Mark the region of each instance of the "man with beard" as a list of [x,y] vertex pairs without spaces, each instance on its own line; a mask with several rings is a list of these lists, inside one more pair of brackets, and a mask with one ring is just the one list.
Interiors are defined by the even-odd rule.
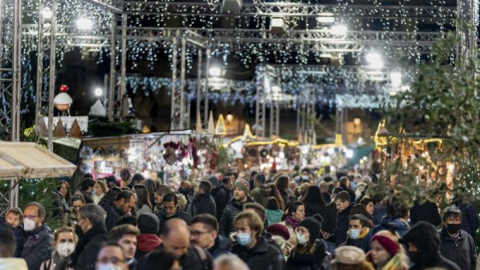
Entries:
[[192,201],[191,209],[191,213],[192,217],[201,214],[209,214],[216,217],[216,205],[214,200],[211,195],[211,183],[208,181],[201,181],[197,192]]
[[107,240],[108,236],[105,226],[106,212],[100,206],[93,204],[87,204],[79,210],[78,219],[78,223],[75,230],[79,240],[72,256],[72,261],[70,266],[75,269],[94,269],[98,253],[103,242]]
[[133,192],[124,190],[119,193],[116,197],[115,201],[106,207],[105,210],[107,214],[106,221],[106,226],[108,231],[109,231],[116,226],[117,222],[121,217],[125,215],[130,214],[131,209],[135,206],[135,198]]
[[237,213],[243,211],[244,204],[248,202],[254,202],[252,198],[248,196],[250,187],[248,181],[244,179],[238,179],[234,185],[234,196],[224,210],[221,217],[220,222],[220,227],[219,231],[222,236],[229,237],[229,235],[235,231],[234,223],[234,219]]
[[131,270],[136,269],[137,262],[135,259],[135,255],[137,247],[137,236],[141,235],[138,228],[132,225],[128,224],[124,224],[113,228],[109,234],[109,241],[114,242],[118,244],[122,247],[124,256],[129,269]]
[[180,258],[180,264],[183,270],[208,270],[213,269],[212,257],[203,249],[197,246],[190,245],[189,230],[186,222],[177,218],[166,221],[162,226],[162,231],[161,235],[162,243],[161,247],[172,249]]
[[163,209],[159,212],[156,214],[159,220],[159,229],[161,234],[162,232],[162,228],[164,223],[165,223],[169,220],[175,218],[179,218],[183,220],[188,224],[190,224],[191,216],[191,215],[181,210],[178,204],[178,200],[177,196],[173,193],[167,193],[163,198]]

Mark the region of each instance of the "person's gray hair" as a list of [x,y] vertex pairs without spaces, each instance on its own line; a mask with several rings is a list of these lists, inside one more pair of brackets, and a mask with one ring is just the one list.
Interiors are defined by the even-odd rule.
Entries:
[[80,216],[85,219],[89,219],[93,226],[104,225],[105,223],[106,217],[106,213],[104,209],[98,205],[91,203],[89,203],[80,208],[79,213]]
[[226,254],[220,256],[214,260],[214,268],[216,268],[220,266],[227,266],[229,270],[249,270],[249,269],[248,265],[237,256],[233,254]]

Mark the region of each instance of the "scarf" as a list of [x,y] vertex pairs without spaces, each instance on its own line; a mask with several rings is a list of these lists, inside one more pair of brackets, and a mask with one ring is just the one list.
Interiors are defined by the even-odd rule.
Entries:
[[392,257],[384,267],[382,267],[382,270],[405,270],[409,268],[402,262],[401,254],[399,253],[398,253],[396,255]]
[[297,227],[300,221],[295,219],[294,217],[289,215],[290,216],[287,216],[285,220],[285,224],[291,226],[294,231]]

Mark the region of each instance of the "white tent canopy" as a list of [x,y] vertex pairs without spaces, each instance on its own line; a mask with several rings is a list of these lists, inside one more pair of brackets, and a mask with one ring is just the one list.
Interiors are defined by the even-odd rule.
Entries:
[[15,142],[0,142],[0,179],[8,179],[13,178],[22,179],[41,178],[54,177],[71,176],[77,167],[66,160],[35,143]]

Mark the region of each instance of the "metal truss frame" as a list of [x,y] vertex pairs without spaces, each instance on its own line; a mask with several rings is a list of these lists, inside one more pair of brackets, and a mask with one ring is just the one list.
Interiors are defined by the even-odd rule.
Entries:
[[123,14],[124,5],[124,1],[122,0],[83,0],[83,1],[91,3],[100,7],[106,10],[115,14]]
[[258,65],[255,70],[256,78],[255,76],[256,84],[256,110],[255,119],[256,135],[262,137],[266,136],[265,135],[266,121],[265,116],[266,118],[266,95],[265,90],[266,92],[265,86],[267,78],[266,69],[266,65]]
[[455,6],[443,6],[439,7],[431,6],[398,5],[332,5],[326,4],[318,5],[316,4],[269,2],[244,3],[239,12],[231,13],[221,11],[221,3],[201,2],[191,2],[129,1],[124,1],[124,9],[126,14],[133,15],[148,15],[184,16],[238,17],[260,17],[271,16],[294,17],[320,17],[326,13],[331,13],[334,17],[358,19],[386,19],[390,20],[407,19],[412,19],[436,21],[448,21],[455,20],[457,10]]

